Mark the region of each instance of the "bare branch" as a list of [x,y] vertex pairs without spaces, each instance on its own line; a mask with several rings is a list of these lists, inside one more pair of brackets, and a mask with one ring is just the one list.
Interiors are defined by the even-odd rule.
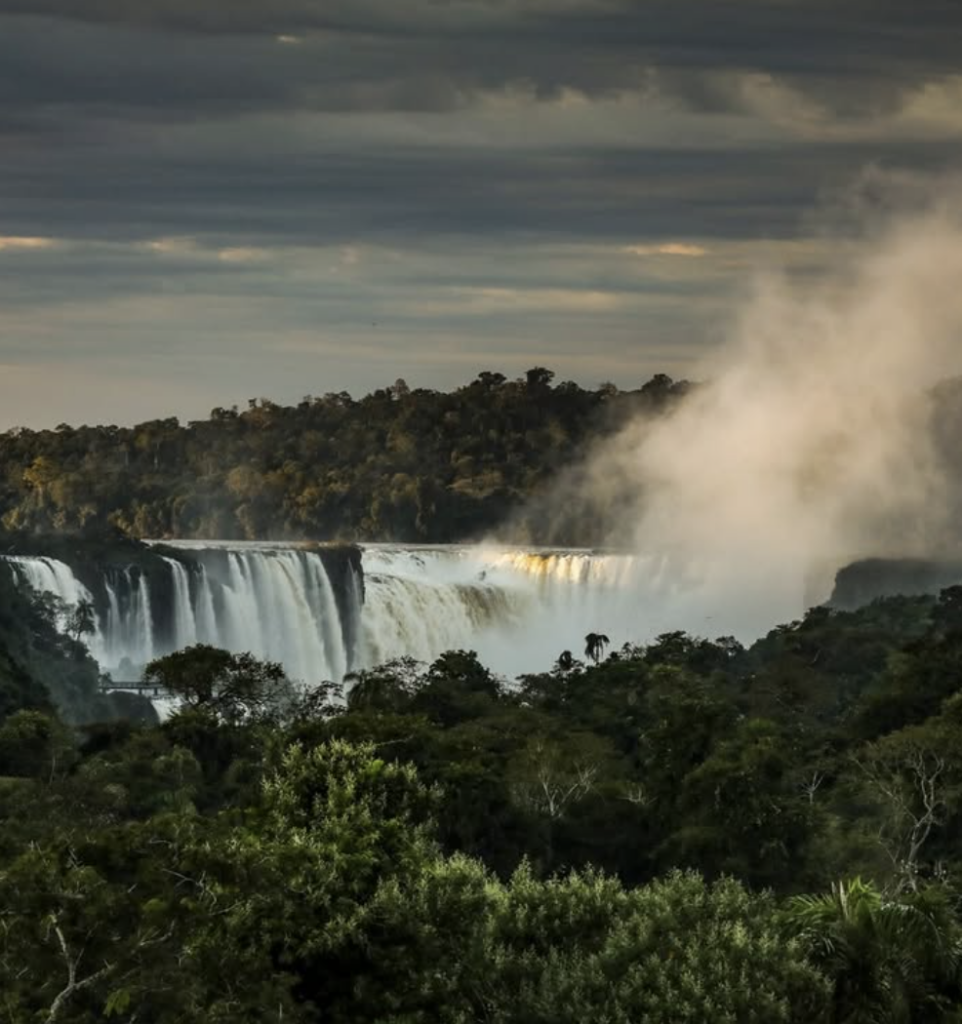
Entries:
[[60,927],[58,917],[52,916],[50,922],[58,941],[67,972],[67,983],[54,999],[48,1011],[46,1024],[54,1024],[70,999],[78,992],[90,986],[114,970],[115,965],[107,963],[101,968],[81,980],[77,981],[77,971],[84,952],[82,948],[76,958],[72,957],[64,932]]

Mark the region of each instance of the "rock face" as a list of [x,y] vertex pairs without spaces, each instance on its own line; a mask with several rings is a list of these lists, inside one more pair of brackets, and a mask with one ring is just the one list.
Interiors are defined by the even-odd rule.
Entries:
[[899,595],[938,594],[943,588],[962,583],[962,561],[915,559],[870,558],[857,561],[841,569],[836,576],[834,589],[828,603],[830,607],[846,610],[853,610],[878,598]]

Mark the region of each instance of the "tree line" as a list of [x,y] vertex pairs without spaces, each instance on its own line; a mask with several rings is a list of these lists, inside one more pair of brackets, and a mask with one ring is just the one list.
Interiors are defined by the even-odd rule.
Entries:
[[149,538],[377,540],[444,542],[469,538],[493,528],[518,512],[517,537],[554,543],[589,543],[587,517],[574,514],[545,537],[542,516],[521,512],[524,503],[544,490],[560,468],[576,461],[591,445],[638,415],[659,415],[681,399],[691,386],[659,374],[635,390],[622,391],[608,383],[589,391],[571,382],[554,383],[552,371],[537,366],[515,381],[491,370],[449,393],[409,388],[403,380],[356,400],[344,392],[307,397],[295,406],[283,406],[266,399],[251,399],[247,408],[216,408],[208,418],[183,425],[171,417],[131,427],[62,425],[53,430],[13,429],[0,435],[0,523],[8,532]]

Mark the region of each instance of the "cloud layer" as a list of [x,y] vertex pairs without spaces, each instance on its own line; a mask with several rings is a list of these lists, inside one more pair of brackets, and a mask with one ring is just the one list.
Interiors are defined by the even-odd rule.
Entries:
[[957,432],[937,416],[936,383],[962,375],[962,191],[948,191],[925,213],[895,218],[859,244],[842,244],[826,279],[793,280],[774,273],[761,278],[726,339],[703,365],[707,380],[668,416],[634,422],[618,436],[600,443],[589,459],[544,502],[543,514],[563,516],[573,508],[591,508],[589,523],[610,522],[612,544],[636,551],[636,564],[608,605],[596,611],[615,643],[653,637],[668,629],[684,628],[699,636],[735,635],[747,642],[829,597],[835,571],[857,558],[871,556],[960,557]]
[[[1,0],[0,10],[0,355],[4,425],[178,414],[190,417],[261,391],[286,401],[304,390],[363,390],[402,375],[426,386],[446,386],[487,367],[519,372],[537,361],[591,385],[609,377],[629,385],[659,370],[684,374],[735,307],[754,266],[782,263],[801,275],[815,273],[834,246],[810,211],[828,209],[836,235],[899,190],[919,194],[958,167],[962,149],[962,13],[954,3],[715,0],[483,0],[398,4],[384,0],[209,0]],[[46,374],[115,378],[95,403],[56,386],[49,404],[22,383]],[[146,376],[171,400],[136,398],[137,381]]]

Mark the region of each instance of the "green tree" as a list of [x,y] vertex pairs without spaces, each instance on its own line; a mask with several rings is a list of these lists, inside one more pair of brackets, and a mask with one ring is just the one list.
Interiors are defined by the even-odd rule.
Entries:
[[597,664],[602,656],[606,647],[610,645],[610,640],[606,635],[591,632],[585,636],[585,655]]
[[5,775],[52,780],[69,769],[75,759],[75,745],[69,730],[52,714],[34,710],[21,710],[8,717],[0,726],[0,774]]
[[148,684],[161,687],[181,702],[184,709],[207,712],[224,721],[235,724],[252,721],[274,719],[282,715],[294,700],[295,692],[280,663],[261,660],[249,653],[235,654],[203,644],[199,644],[152,661],[145,669],[144,679]]
[[[877,837],[890,862],[893,888],[897,891],[915,891],[936,871],[932,851],[940,832],[958,808],[962,790],[961,725],[950,715],[931,719],[922,725],[909,726],[867,745],[852,755],[857,777],[877,809],[878,817]],[[957,699],[955,707],[962,708]]]
[[422,666],[412,658],[404,658],[391,661],[370,670],[362,670],[348,675],[345,680],[349,687],[347,695],[347,707],[353,711],[396,712],[406,707],[418,686]]
[[934,889],[905,900],[886,900],[879,890],[858,878],[833,885],[829,895],[793,897],[787,908],[788,919],[809,952],[833,982],[828,1024],[901,1024],[957,1021],[960,1002],[960,955],[962,951],[958,926],[952,917],[945,893]]
[[499,971],[490,981],[489,998],[497,1010],[489,1019],[532,1024],[580,1024],[586,1020],[645,1021],[657,1024],[772,1024],[789,1021],[808,1024],[820,1019],[827,987],[817,971],[805,961],[800,942],[783,936],[774,899],[750,894],[734,880],[723,880],[710,886],[694,873],[675,873],[648,886],[625,893],[617,884],[591,873],[539,885],[523,874],[513,879],[499,932],[501,947],[491,958]]
[[66,632],[73,638],[76,643],[81,643],[84,637],[91,635],[96,631],[96,619],[94,606],[89,599],[81,599],[69,612],[66,623]]
[[817,818],[800,782],[798,756],[792,736],[772,722],[755,718],[736,723],[727,737],[719,741],[709,756],[679,782],[677,826],[666,841],[664,854],[678,863],[696,866],[709,874],[730,873],[756,886],[771,885],[796,875],[795,885],[805,885],[798,875],[809,843],[817,842]]

